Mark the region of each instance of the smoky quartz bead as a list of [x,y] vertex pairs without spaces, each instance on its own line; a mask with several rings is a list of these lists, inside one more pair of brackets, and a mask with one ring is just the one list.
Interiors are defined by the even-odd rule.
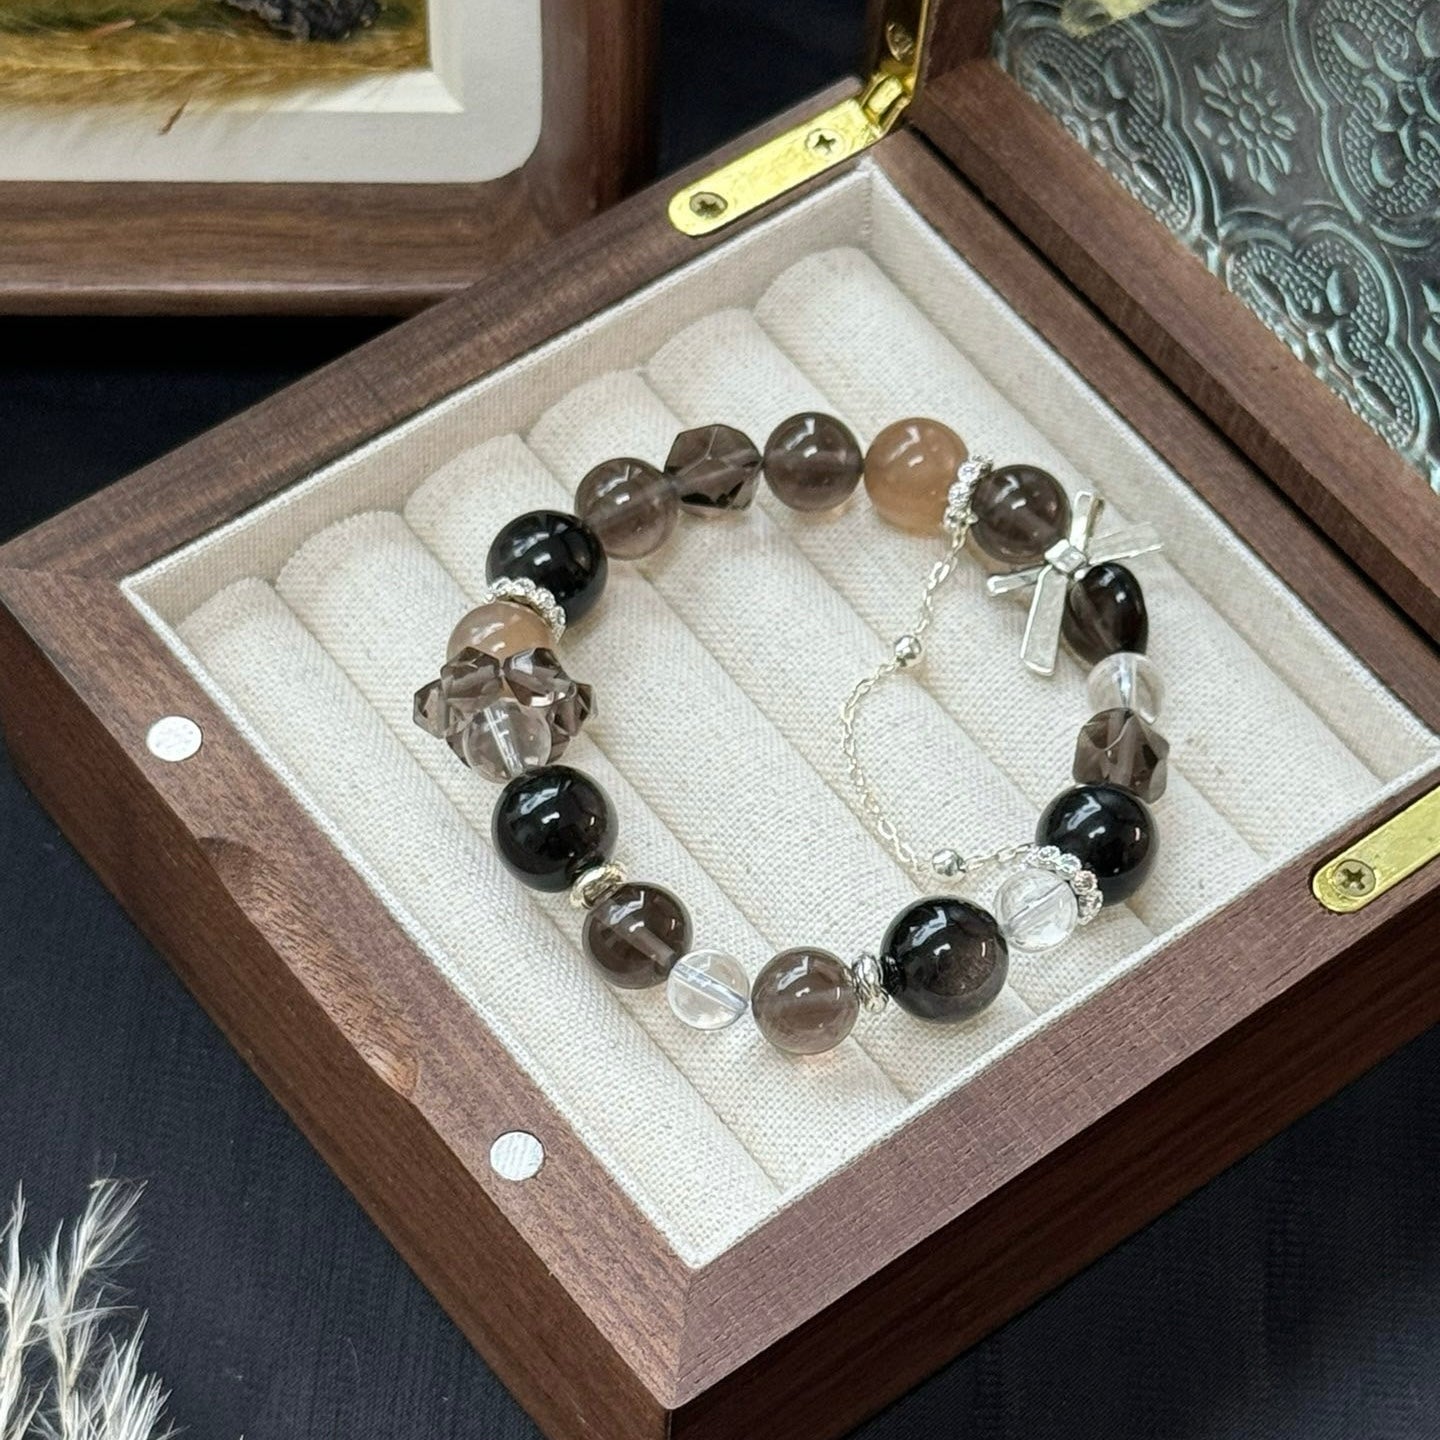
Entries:
[[886,521],[910,533],[930,534],[942,524],[950,489],[969,453],[963,440],[945,424],[925,418],[911,418],[892,423],[874,436],[864,461],[864,486],[877,513]]
[[492,838],[497,854],[513,875],[534,889],[554,893],[565,892],[584,871],[609,859],[615,847],[617,828],[611,802],[598,784],[582,773],[565,765],[549,765],[514,778],[502,790],[492,815]]
[[1072,773],[1075,780],[1082,784],[1111,784],[1130,791],[1149,804],[1163,797],[1167,786],[1169,745],[1162,735],[1131,709],[1111,708],[1096,714],[1082,727],[1077,740]]
[[671,537],[679,518],[680,504],[673,481],[654,467],[636,458],[617,458],[602,462],[587,474],[576,491],[575,504],[580,520],[598,536],[609,557],[635,561],[656,551]]
[[1131,792],[1109,784],[1084,784],[1068,790],[1056,797],[1041,815],[1036,832],[1036,844],[1053,846],[1075,857],[1095,875],[1105,904],[1124,900],[1135,893],[1149,875],[1158,853],[1159,840],[1154,818],[1145,803]]
[[664,469],[672,479],[682,506],[693,514],[713,515],[746,509],[752,503],[758,484],[762,461],[760,453],[745,433],[726,425],[708,425],[683,432],[675,439]]
[[1129,569],[1115,562],[1102,562],[1089,568],[1071,583],[1068,589],[1062,627],[1063,636],[1078,656],[1093,666],[1109,655],[1121,652],[1143,653],[1147,647],[1149,622],[1146,605],[1139,582]]
[[837,956],[823,950],[799,948],[785,951],[774,957],[757,976],[751,991],[751,1005],[758,1028],[773,1046],[790,1054],[813,1055],[833,1049],[850,1034],[859,1015],[860,1002],[850,970]]
[[1071,514],[1068,496],[1058,480],[1047,471],[1028,465],[1009,465],[992,471],[978,481],[969,506],[975,518],[970,533],[985,554],[1004,566],[1038,565],[1049,548],[1067,535]]
[[567,622],[574,623],[590,611],[602,595],[607,580],[607,561],[604,547],[595,532],[573,515],[551,510],[535,510],[516,517],[499,531],[487,556],[487,578],[493,582],[501,578],[528,580],[549,591],[565,612]]
[[964,1020],[986,1008],[1001,993],[1008,971],[1008,945],[994,916],[977,905],[952,897],[932,897],[912,904],[895,917],[884,938],[880,955],[884,987],[896,1004],[917,1018],[938,1023]]
[[860,480],[863,468],[863,454],[853,433],[838,419],[821,413],[807,412],[788,417],[773,431],[765,447],[763,463],[764,476],[779,500],[792,509],[803,512],[834,510],[850,498]]
[[692,940],[691,920],[683,903],[672,892],[651,883],[624,882],[588,910],[582,932],[583,949],[611,985],[627,989],[649,988],[665,981],[677,957],[689,950]]

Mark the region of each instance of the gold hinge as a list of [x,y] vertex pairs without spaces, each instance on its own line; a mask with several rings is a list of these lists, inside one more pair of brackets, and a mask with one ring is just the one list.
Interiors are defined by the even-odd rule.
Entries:
[[693,237],[708,235],[867,149],[894,128],[912,99],[919,70],[928,0],[888,0],[882,22],[883,52],[876,70],[859,92],[680,190],[671,200],[668,213],[673,226]]
[[1351,913],[1362,909],[1440,855],[1440,788],[1435,788],[1319,868],[1312,879],[1312,891],[1321,904],[1335,913]]

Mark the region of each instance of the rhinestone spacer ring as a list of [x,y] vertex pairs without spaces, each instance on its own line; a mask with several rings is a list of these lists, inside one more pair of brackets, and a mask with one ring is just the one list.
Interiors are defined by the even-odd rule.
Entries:
[[890,998],[884,986],[882,968],[877,956],[868,951],[861,953],[850,969],[855,990],[863,1008],[870,1013],[879,1013],[885,1010]]
[[1084,867],[1077,857],[1063,852],[1053,846],[1042,846],[1029,850],[1023,860],[1023,866],[1056,874],[1066,881],[1075,895],[1078,907],[1078,925],[1088,925],[1099,913],[1103,902],[1096,875]]
[[993,463],[987,456],[975,456],[968,459],[959,466],[956,477],[948,492],[947,503],[942,522],[944,530],[953,535],[972,520],[970,508],[974,493],[979,483],[993,469]]
[[538,613],[551,632],[555,644],[560,641],[566,630],[566,614],[550,591],[530,580],[501,577],[490,583],[481,603],[503,600],[521,604]]

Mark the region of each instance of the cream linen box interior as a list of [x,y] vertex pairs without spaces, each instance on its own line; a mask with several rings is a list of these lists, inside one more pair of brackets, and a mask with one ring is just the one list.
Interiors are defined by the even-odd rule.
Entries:
[[[128,582],[131,597],[687,1263],[704,1264],[794,1197],[1113,978],[1434,763],[1440,745],[869,165],[863,165],[806,200],[419,416]],[[569,902],[525,890],[492,856],[488,820],[497,791],[411,722],[412,692],[437,671],[451,627],[482,591],[488,543],[504,520],[533,506],[565,507],[591,465],[619,453],[662,462],[678,429],[721,420],[763,439],[780,418],[813,407],[841,415],[865,443],[884,424],[914,413],[942,419],[997,462],[1030,461],[1108,497],[1107,526],[1150,519],[1166,539],[1165,555],[1135,562],[1152,608],[1152,654],[1169,686],[1160,726],[1172,743],[1170,790],[1157,807],[1161,858],[1142,892],[1048,955],[1013,955],[1008,988],[983,1016],[955,1028],[927,1027],[891,1007],[826,1058],[796,1061],[771,1049],[748,1019],[722,1034],[696,1034],[673,1019],[660,992],[611,991],[583,958]],[[692,909],[698,943],[734,952],[753,974],[777,949],[813,943],[852,959],[917,892],[861,818],[845,782],[835,719],[845,692],[909,625],[921,580],[942,545],[887,528],[862,496],[838,517],[795,515],[763,493],[740,521],[685,522],[663,552],[636,566],[616,562],[602,606],[560,646],[568,669],[597,686],[598,714],[566,758],[596,776],[615,800],[628,872],[672,887]],[[969,557],[942,600],[923,668],[881,692],[863,718],[862,746],[898,820],[919,844],[971,851],[1032,837],[1039,809],[1068,782],[1075,733],[1088,714],[1084,668],[1067,656],[1050,682],[1029,675],[1017,658],[1025,608],[985,597],[979,564]]]

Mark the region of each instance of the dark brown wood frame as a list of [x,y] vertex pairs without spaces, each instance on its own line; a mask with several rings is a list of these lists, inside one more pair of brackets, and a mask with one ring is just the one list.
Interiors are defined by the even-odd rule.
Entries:
[[[457,297],[0,550],[0,714],[20,773],[524,1405],[553,1437],[830,1440],[1440,1017],[1429,936],[1440,917],[1440,865],[1425,869],[1360,913],[1344,918],[1322,910],[1309,893],[1311,870],[1350,834],[1288,866],[1011,1053],[700,1270],[683,1266],[476,1016],[451,990],[120,591],[122,578],[274,494],[436,400],[543,343],[728,237],[687,241],[665,223],[669,186],[647,192],[475,291]],[[897,134],[873,153],[900,190],[1430,725],[1440,725],[1440,657],[1314,527],[914,135]],[[534,1181],[507,1185],[487,1165],[493,1136],[519,1126],[542,1136],[548,1159]],[[207,741],[195,760],[168,766],[149,755],[144,736],[155,717],[178,711],[200,721]],[[1353,827],[1359,834],[1409,797],[1399,797]]]
[[1440,502],[1418,474],[1306,367],[1174,237],[989,58],[999,0],[935,0],[913,124],[1160,369],[1432,637],[1440,641]]
[[241,313],[410,314],[454,293],[613,203],[649,179],[654,159],[659,0],[543,0],[544,125],[537,150],[520,170],[490,182],[452,185],[0,182],[0,313]]

